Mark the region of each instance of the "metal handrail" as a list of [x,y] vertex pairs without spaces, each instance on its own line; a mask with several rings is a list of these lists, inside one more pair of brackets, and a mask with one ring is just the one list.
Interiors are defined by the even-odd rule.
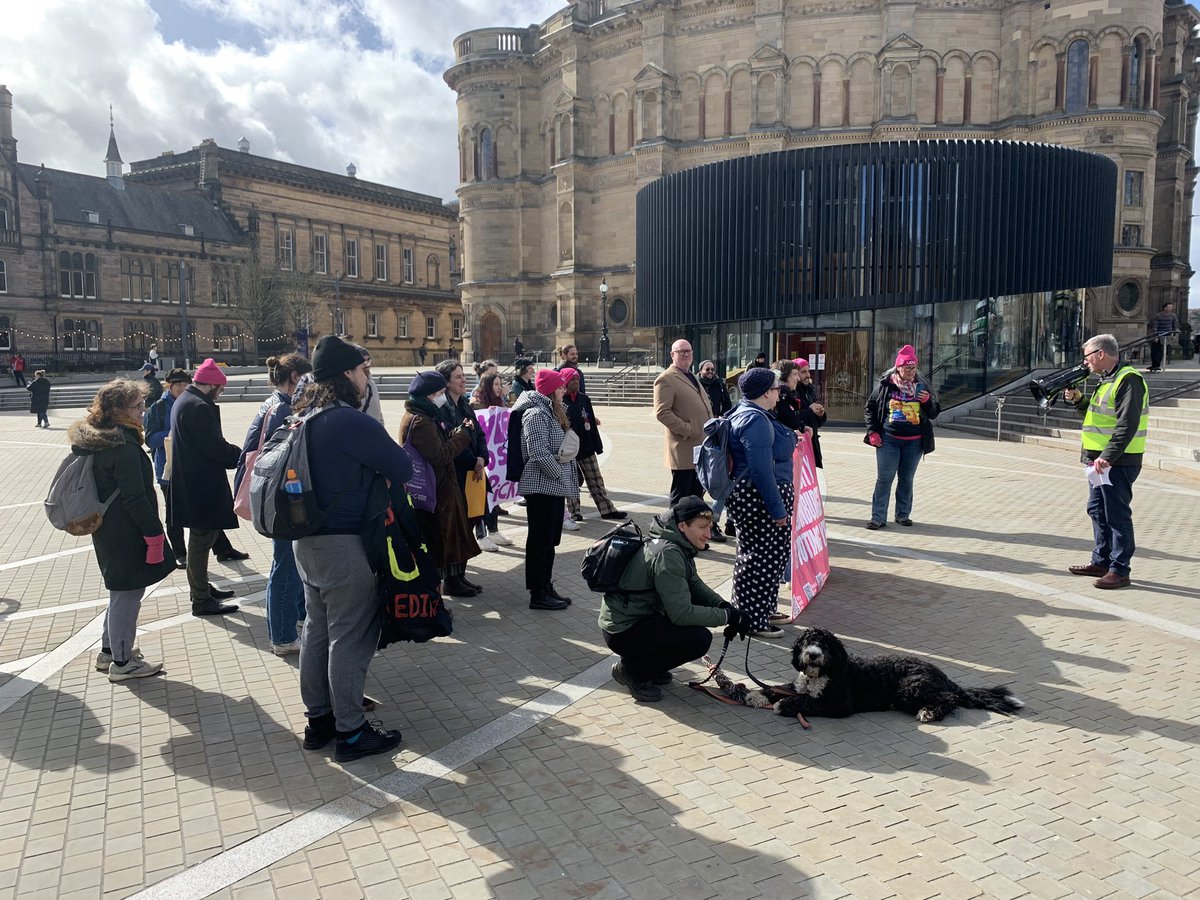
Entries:
[[1200,378],[1186,384],[1171,389],[1159,395],[1151,395],[1150,400],[1151,403],[1158,403],[1167,400],[1174,399],[1186,393],[1200,389]]

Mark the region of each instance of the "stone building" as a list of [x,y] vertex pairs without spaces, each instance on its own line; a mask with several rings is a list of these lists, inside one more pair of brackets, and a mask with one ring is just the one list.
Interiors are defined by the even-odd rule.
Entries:
[[[424,342],[431,360],[461,350],[463,323],[457,287],[459,266],[457,211],[439,198],[357,179],[353,164],[341,176],[251,154],[245,137],[236,149],[222,148],[210,139],[185,152],[167,152],[155,158],[132,163],[127,180],[173,191],[198,192],[224,211],[248,237],[263,275],[269,276],[281,287],[277,296],[281,342],[310,341],[333,330],[370,349],[376,365],[415,364],[418,349]],[[211,296],[214,305],[228,304],[238,285],[235,271],[220,271]],[[277,310],[263,310],[259,319],[266,319]]]
[[[1102,153],[1118,165],[1112,284],[1045,300],[1067,310],[1078,334],[1112,331],[1122,337],[1141,336],[1152,313],[1169,299],[1185,307],[1191,270],[1188,254],[1195,171],[1193,152],[1197,102],[1195,8],[1177,0],[1141,0],[1109,5],[1070,0],[576,0],[538,26],[486,28],[460,35],[445,80],[458,93],[461,223],[466,263],[461,295],[469,329],[491,349],[510,345],[513,334],[542,335],[546,345],[573,341],[594,357],[606,315],[597,287],[606,280],[613,350],[656,346],[663,330],[636,327],[634,196],[640,188],[666,174],[733,157],[795,148],[905,139],[998,139],[1049,143]],[[743,325],[742,338],[750,347],[769,346],[772,323]]]
[[0,84],[0,356],[20,351],[33,366],[88,370],[138,367],[154,343],[164,361],[183,357],[181,293],[186,292],[190,358],[211,355],[222,361],[237,362],[241,354],[240,325],[228,309],[207,304],[215,271],[240,265],[249,253],[237,228],[200,193],[170,193],[126,182],[114,132],[110,130],[105,177],[83,175],[20,163],[12,130],[12,94]]

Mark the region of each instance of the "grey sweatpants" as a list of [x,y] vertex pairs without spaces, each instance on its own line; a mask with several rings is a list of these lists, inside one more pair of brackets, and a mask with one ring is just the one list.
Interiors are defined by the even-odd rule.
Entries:
[[109,649],[115,661],[128,662],[135,644],[137,621],[146,588],[133,589],[135,590],[110,591],[110,599],[104,617],[101,647]]
[[378,646],[381,607],[376,598],[375,579],[358,535],[320,535],[296,540],[293,545],[297,565],[304,587],[307,622],[301,639],[300,684],[307,717],[314,718],[334,712],[338,732],[353,732],[366,722],[362,707],[365,679],[369,664]]

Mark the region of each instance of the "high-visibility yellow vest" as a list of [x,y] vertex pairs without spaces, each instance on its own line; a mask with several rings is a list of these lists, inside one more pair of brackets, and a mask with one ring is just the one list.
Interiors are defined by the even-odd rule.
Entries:
[[1083,419],[1082,430],[1082,445],[1084,450],[1101,452],[1107,447],[1117,424],[1116,398],[1118,387],[1125,378],[1133,377],[1143,381],[1143,395],[1142,408],[1138,428],[1132,439],[1124,449],[1124,453],[1141,454],[1145,452],[1148,429],[1148,393],[1143,376],[1131,366],[1126,365],[1119,369],[1112,378],[1101,383],[1091,398]]

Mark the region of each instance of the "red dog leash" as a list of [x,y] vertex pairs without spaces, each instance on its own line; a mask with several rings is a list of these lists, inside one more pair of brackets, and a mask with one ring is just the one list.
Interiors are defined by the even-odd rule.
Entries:
[[[735,683],[720,671],[731,643],[732,638],[726,638],[720,656],[715,664],[710,663],[708,676],[699,682],[691,681],[688,686],[712,698],[728,705],[749,705],[745,700],[752,690],[740,683]],[[747,637],[745,664],[746,673],[753,683],[763,690],[768,700],[773,703],[782,698],[797,696],[797,692],[784,688],[767,685],[758,679],[750,670],[749,660],[751,639]],[[803,715],[799,713],[795,716],[804,729],[808,729],[812,726]],[[708,681],[715,680],[721,692],[705,686]]]

